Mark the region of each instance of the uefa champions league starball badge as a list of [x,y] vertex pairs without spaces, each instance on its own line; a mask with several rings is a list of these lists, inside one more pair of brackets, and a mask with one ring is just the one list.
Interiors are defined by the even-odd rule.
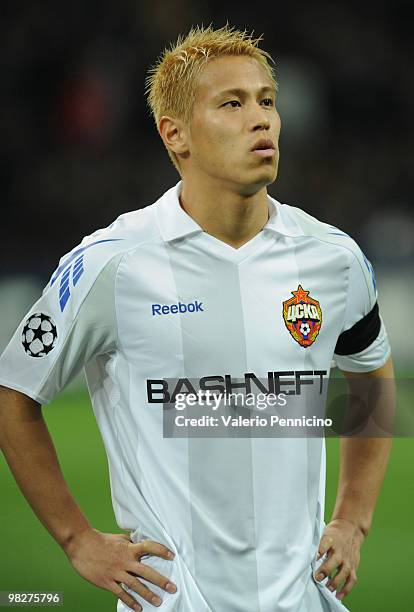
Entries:
[[51,352],[56,344],[57,338],[57,330],[56,325],[51,317],[43,313],[35,313],[30,316],[24,325],[22,332],[22,344],[26,354],[32,357],[45,357]]
[[283,302],[283,316],[285,324],[290,334],[299,345],[305,348],[312,345],[319,333],[322,322],[322,312],[319,302],[313,298],[309,296],[310,291],[305,290],[299,284],[297,290],[290,293],[294,296]]

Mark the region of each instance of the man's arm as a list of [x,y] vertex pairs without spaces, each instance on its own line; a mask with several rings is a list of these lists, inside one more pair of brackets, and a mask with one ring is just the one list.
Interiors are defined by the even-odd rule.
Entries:
[[[327,587],[333,591],[342,586],[337,592],[337,598],[341,599],[350,592],[357,580],[356,573],[360,558],[360,548],[371,527],[374,510],[387,466],[392,443],[391,432],[388,437],[375,438],[371,437],[343,437],[340,443],[340,469],[337,496],[332,518],[326,527],[319,546],[318,557],[327,553],[327,558],[317,571],[316,580],[322,580],[336,570],[337,574],[327,582]],[[389,381],[395,377],[392,362],[390,358],[382,367],[374,371],[361,374],[344,372],[353,395],[358,391],[363,389],[364,385],[353,385],[364,379],[378,379],[376,383],[383,386],[390,413],[393,409],[394,394]]]
[[91,527],[70,493],[59,466],[57,455],[39,404],[24,394],[1,387],[0,392],[0,446],[19,487],[39,519],[63,549],[67,548],[73,538],[81,532]]
[[138,575],[170,592],[175,592],[175,585],[168,586],[168,580],[149,567],[140,563],[139,558],[147,553],[169,559],[172,554],[164,545],[147,540],[133,545],[127,534],[107,534],[99,532],[91,526],[74,499],[63,476],[55,449],[38,403],[24,394],[0,386],[0,447],[19,487],[39,519],[63,549],[78,573],[93,584],[112,592],[128,606],[135,610],[142,610],[141,606],[120,586],[122,582],[152,604],[157,606],[154,593],[138,580]]

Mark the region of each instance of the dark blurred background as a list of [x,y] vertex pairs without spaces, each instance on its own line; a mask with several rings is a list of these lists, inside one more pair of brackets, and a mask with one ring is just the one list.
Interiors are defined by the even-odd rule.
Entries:
[[196,24],[221,26],[227,23],[265,36],[262,45],[275,58],[280,91],[278,107],[282,119],[281,158],[278,181],[268,189],[271,194],[343,229],[356,238],[379,270],[403,270],[402,284],[411,276],[414,253],[414,218],[411,208],[414,181],[412,167],[412,115],[414,88],[411,66],[413,44],[409,2],[379,0],[375,4],[327,1],[249,4],[182,0],[141,2],[134,0],[53,2],[46,0],[41,3],[24,2],[3,4],[0,25],[3,64],[0,122],[1,127],[2,247],[0,279],[3,283],[3,310],[7,301],[4,287],[19,291],[21,276],[45,283],[62,256],[89,233],[112,222],[120,213],[147,205],[180,179],[170,162],[147,109],[143,86],[146,73],[165,46]]

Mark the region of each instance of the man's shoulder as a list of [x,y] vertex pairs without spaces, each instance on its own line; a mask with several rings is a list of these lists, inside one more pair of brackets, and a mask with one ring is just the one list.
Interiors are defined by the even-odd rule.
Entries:
[[348,234],[339,228],[326,222],[320,220],[298,207],[286,204],[281,204],[282,214],[298,227],[300,236],[312,238],[319,242],[321,246],[324,244],[328,244],[343,250],[344,252],[352,253],[359,257],[363,256],[362,252],[357,242]]
[[84,237],[80,244],[76,248],[81,248],[88,249],[95,244],[99,244],[108,243],[108,247],[117,252],[121,250],[127,250],[144,242],[154,240],[159,237],[159,231],[154,216],[154,210],[157,203],[153,203],[132,211],[123,213],[114,220],[111,224],[104,228],[99,229]]
[[72,303],[77,302],[81,303],[91,288],[106,270],[111,270],[111,277],[114,278],[113,272],[124,255],[146,243],[161,240],[157,224],[154,218],[154,209],[155,203],[142,208],[121,214],[118,218],[105,228],[101,228],[86,236],[74,247],[61,258],[57,266],[43,292],[57,291],[60,308],[63,312]]
[[107,227],[98,229],[92,233],[84,237],[82,241],[61,257],[57,268],[51,278],[51,283],[75,262],[87,261],[91,270],[96,274],[114,257],[125,253],[146,242],[156,241],[159,237],[159,231],[153,215],[155,203],[142,208],[121,214]]

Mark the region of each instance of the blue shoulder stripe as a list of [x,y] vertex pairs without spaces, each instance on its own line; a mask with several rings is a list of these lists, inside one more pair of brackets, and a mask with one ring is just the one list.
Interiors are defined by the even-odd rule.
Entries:
[[[84,253],[86,250],[98,244],[108,242],[119,241],[123,239],[107,239],[103,240],[99,240],[78,249],[68,256],[64,261],[57,269],[53,275],[50,282],[51,287],[62,273],[59,289],[59,302],[61,311],[62,313],[71,295],[69,285],[71,273],[73,286],[74,288],[77,284],[84,271],[83,261]],[[71,263],[75,260],[73,267]]]

